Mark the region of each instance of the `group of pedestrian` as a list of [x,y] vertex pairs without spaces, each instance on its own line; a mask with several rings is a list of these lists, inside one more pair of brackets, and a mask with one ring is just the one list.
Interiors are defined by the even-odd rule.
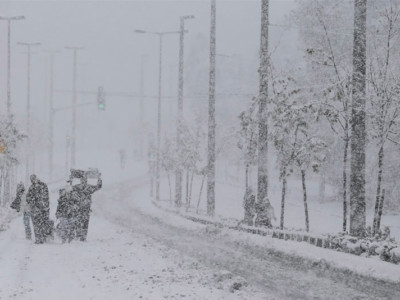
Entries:
[[[75,238],[81,241],[86,241],[92,202],[91,195],[102,187],[102,182],[99,176],[96,185],[89,185],[87,179],[86,173],[82,171],[79,184],[72,185],[72,178],[67,181],[67,185],[59,191],[58,203],[56,213],[56,217],[59,221],[57,229],[63,243],[70,242]],[[32,239],[32,233],[30,223],[32,221],[35,240],[35,244],[42,244],[50,237],[54,238],[53,234],[54,230],[54,223],[50,218],[50,210],[49,193],[47,185],[43,182],[39,180],[35,174],[30,176],[31,184],[27,191],[22,182],[17,185],[16,195],[15,200],[11,203],[11,208],[23,213],[23,220],[26,239]]]

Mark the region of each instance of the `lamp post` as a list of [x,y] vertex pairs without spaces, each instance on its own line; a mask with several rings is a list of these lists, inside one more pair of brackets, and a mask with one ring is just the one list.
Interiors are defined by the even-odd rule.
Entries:
[[65,47],[66,49],[74,51],[73,52],[73,89],[72,110],[72,125],[71,138],[70,136],[71,142],[71,167],[75,167],[76,159],[76,127],[77,119],[76,115],[77,113],[76,109],[77,101],[76,97],[77,93],[76,85],[77,75],[77,51],[83,49],[83,47]]
[[143,158],[143,139],[144,141],[143,134],[147,134],[147,129],[144,123],[144,80],[145,74],[144,76],[145,70],[145,62],[147,55],[143,54],[141,57],[140,72],[140,106],[139,111],[140,115],[139,118],[140,122],[140,126],[143,130],[144,127],[144,131],[140,132],[139,137],[139,159],[142,160]]
[[160,200],[160,155],[161,133],[161,106],[162,84],[162,46],[163,36],[166,35],[176,34],[180,34],[180,31],[158,32],[151,32],[143,30],[135,30],[135,33],[144,34],[150,34],[155,35],[159,37],[159,82],[158,101],[157,124],[157,141],[156,164],[156,200]]
[[[177,121],[177,152],[179,155],[181,148],[181,141],[183,117],[183,99],[184,77],[184,36],[185,30],[184,28],[185,20],[194,19],[194,15],[186,15],[180,17],[180,39],[179,62],[179,77],[178,98]],[[182,170],[180,165],[176,165],[176,169],[175,192],[175,206],[180,207],[182,203]]]
[[50,83],[49,116],[49,130],[48,135],[49,133],[49,155],[48,159],[49,169],[49,179],[52,179],[53,171],[53,162],[54,140],[54,128],[53,130],[54,124],[54,56],[56,53],[60,53],[60,51],[53,51],[45,50],[44,52],[49,54],[50,56]]
[[209,105],[208,128],[208,156],[207,179],[207,214],[214,217],[215,211],[215,162],[216,158],[215,149],[215,135],[216,131],[215,108],[215,86],[216,84],[215,79],[216,69],[215,71],[216,55],[216,0],[211,0],[210,44],[210,58],[209,93]]
[[11,82],[10,84],[11,78],[10,80],[11,74],[11,51],[10,47],[11,43],[11,22],[13,21],[22,20],[26,18],[24,16],[4,17],[0,16],[0,20],[4,20],[7,21],[8,29],[8,53],[7,74],[7,111],[10,116],[11,112]]
[[30,129],[30,116],[31,112],[30,93],[30,85],[31,75],[30,77],[31,69],[31,47],[41,45],[41,43],[37,42],[28,43],[26,42],[18,42],[18,46],[19,45],[27,47],[27,123],[28,147],[27,155],[26,160],[26,178],[27,182],[29,182],[29,178],[30,150],[31,143]]

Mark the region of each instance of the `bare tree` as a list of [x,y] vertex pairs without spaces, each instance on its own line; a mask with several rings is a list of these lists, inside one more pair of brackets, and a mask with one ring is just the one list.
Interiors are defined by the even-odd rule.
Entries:
[[372,232],[375,233],[379,230],[379,209],[384,198],[382,194],[381,188],[383,180],[383,170],[385,155],[385,146],[387,141],[391,141],[397,143],[396,139],[400,132],[399,122],[400,106],[400,93],[399,86],[400,82],[396,70],[400,66],[394,63],[394,50],[393,46],[399,32],[400,10],[390,1],[390,5],[384,9],[380,13],[378,32],[383,32],[384,40],[378,37],[374,40],[373,53],[374,54],[370,61],[368,74],[369,84],[369,89],[371,108],[369,115],[372,125],[371,135],[377,142],[378,150],[377,188]]
[[[343,13],[346,8],[341,1],[336,0],[327,2],[313,1],[303,2],[297,14],[296,22],[298,23],[303,42],[306,46],[306,57],[307,61],[311,67],[309,73],[312,82],[316,83],[321,86],[312,89],[314,96],[323,100],[320,107],[321,113],[329,123],[331,129],[343,142],[342,200],[343,204],[343,231],[347,231],[347,198],[348,182],[347,178],[348,170],[348,154],[350,138],[351,83],[351,71],[348,67],[351,60],[351,52],[349,46],[351,41],[346,34],[335,34],[335,30],[340,26],[344,26],[349,16]],[[309,11],[316,12],[311,15]]]

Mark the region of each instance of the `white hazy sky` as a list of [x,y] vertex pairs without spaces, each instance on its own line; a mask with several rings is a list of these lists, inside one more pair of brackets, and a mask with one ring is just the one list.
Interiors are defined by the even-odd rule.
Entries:
[[[64,46],[81,46],[85,48],[78,55],[78,88],[82,90],[95,91],[100,84],[109,92],[120,92],[139,93],[140,79],[140,58],[142,54],[147,54],[145,78],[145,94],[157,95],[157,78],[158,41],[155,36],[134,34],[134,29],[143,29],[151,31],[174,31],[179,29],[179,15],[194,14],[197,18],[187,21],[188,32],[185,47],[186,55],[200,34],[209,40],[210,1],[155,1],[54,1],[0,1],[0,16],[24,15],[27,20],[12,22],[12,93],[13,111],[22,118],[25,114],[26,98],[26,58],[25,49],[17,45],[17,42],[41,42],[43,46],[35,47],[32,59],[32,83],[31,90],[32,112],[37,123],[47,126],[48,110],[48,92],[49,60],[43,49],[62,50],[56,57],[55,76],[55,88],[68,90],[72,88],[72,53]],[[260,24],[260,1],[227,1],[217,0],[217,52],[226,55],[240,54],[244,62],[252,66],[256,79]],[[135,129],[134,120],[138,118],[138,100],[107,97],[107,112],[99,113],[94,106],[79,109],[78,120],[79,127],[78,144],[82,147],[99,146],[103,136],[96,132],[120,132],[120,135],[112,135],[113,144],[126,144],[126,133]],[[163,88],[166,94],[176,95],[177,89],[178,36],[169,36],[165,38],[163,56]],[[271,49],[278,47],[274,55],[277,61],[293,60],[299,55],[296,46],[296,33],[283,28],[271,26]],[[1,21],[0,29],[0,109],[4,110],[6,95],[6,70],[7,38],[6,23]],[[270,22],[274,24],[283,24],[285,16],[296,6],[292,0],[272,0],[270,10]],[[55,132],[58,139],[56,147],[63,148],[63,138],[70,129],[70,112],[66,111],[56,114]],[[71,94],[56,93],[55,107],[71,105]],[[176,106],[176,100],[164,101],[163,109],[173,114]],[[95,102],[95,96],[79,95],[78,102]],[[154,123],[154,113],[145,113],[150,123]],[[147,109],[151,112],[152,103],[147,103]],[[251,86],[258,86],[255,81]],[[203,64],[208,65],[207,59]]]

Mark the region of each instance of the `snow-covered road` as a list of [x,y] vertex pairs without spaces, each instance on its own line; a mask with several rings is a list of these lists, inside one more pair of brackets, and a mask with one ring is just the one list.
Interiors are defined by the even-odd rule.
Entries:
[[[214,228],[188,222],[185,226],[174,226],[174,216],[166,215],[162,218],[144,213],[143,207],[144,179],[133,183],[116,184],[94,195],[94,211],[89,230],[88,243],[73,242],[62,246],[57,240],[50,244],[35,245],[25,240],[21,218],[15,219],[10,225],[10,229],[0,234],[0,299],[221,299],[400,299],[400,289],[394,285],[335,272],[316,266],[305,264],[300,260],[261,249],[258,245],[251,246],[232,241],[229,237],[214,233]],[[239,288],[242,282],[248,282],[247,286]],[[232,292],[235,283],[238,290]]]

